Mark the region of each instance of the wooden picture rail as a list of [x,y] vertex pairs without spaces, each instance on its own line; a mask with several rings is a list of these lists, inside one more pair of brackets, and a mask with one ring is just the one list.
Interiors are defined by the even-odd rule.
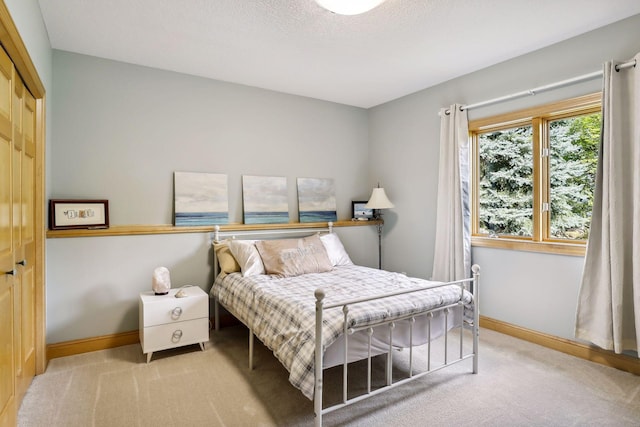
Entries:
[[[214,231],[214,226],[184,226],[162,225],[118,225],[107,228],[72,229],[66,230],[48,230],[46,234],[47,238],[101,237],[108,236],[143,235],[164,234],[189,233],[205,233]],[[316,222],[312,223],[259,224],[234,224],[220,225],[220,231],[244,231],[267,230],[297,229],[306,228],[322,228],[327,227],[328,222]],[[381,224],[382,220],[359,221],[347,220],[342,220],[333,222],[333,227],[371,226]]]

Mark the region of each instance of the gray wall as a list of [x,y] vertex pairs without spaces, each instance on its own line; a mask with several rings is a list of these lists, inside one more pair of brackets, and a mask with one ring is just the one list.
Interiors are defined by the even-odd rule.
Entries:
[[241,175],[263,175],[286,176],[288,180],[291,220],[297,221],[296,177],[322,177],[335,179],[339,219],[350,218],[350,198],[367,196],[368,146],[367,111],[362,109],[207,79],[55,50],[54,55],[54,83],[56,94],[54,105],[51,197],[56,198],[68,197],[109,199],[112,224],[171,224],[173,211],[173,171],[228,173],[230,222],[242,222]]
[[[370,144],[372,176],[381,180],[396,207],[387,217],[385,241],[385,267],[423,277],[430,277],[432,268],[439,147],[439,109],[455,103],[469,104],[502,96],[599,70],[608,59],[627,60],[640,51],[640,14],[631,18],[555,45],[473,73],[377,107],[370,110]],[[584,258],[493,249],[473,248],[473,261],[482,266],[482,293],[481,312],[486,316],[572,340],[576,305]],[[469,118],[473,119],[599,91],[602,81],[597,80],[494,106],[469,111]]]
[[[51,115],[53,95],[53,88],[52,51],[46,29],[41,14],[38,0],[4,0],[6,5],[34,64],[46,91],[46,107],[47,115],[45,119],[46,144],[45,151],[50,153],[51,149],[50,142],[52,138],[51,127]],[[48,173],[51,164],[49,158],[46,158],[46,181],[50,183],[50,176]]]
[[6,5],[35,66],[42,81],[48,93],[51,88],[52,68],[52,51],[42,17],[40,11],[38,0],[3,0]]
[[[331,178],[335,179],[338,219],[351,218],[351,200],[367,199],[371,190],[368,181],[368,119],[366,110],[327,102],[60,51],[54,51],[53,62],[56,95],[53,106],[53,148],[49,154],[51,165],[50,198],[103,198],[109,200],[111,225],[150,224],[171,224],[173,213],[173,171],[224,173],[228,175],[230,222],[242,222],[241,176],[246,175],[285,176],[288,180],[290,221],[298,219],[296,177]],[[138,329],[137,300],[139,292],[150,289],[153,269],[162,265],[170,269],[173,287],[192,283],[208,290],[212,282],[210,236],[206,234],[47,239],[47,342],[52,343]],[[374,226],[337,229],[355,262],[373,266],[377,264],[377,242]]]

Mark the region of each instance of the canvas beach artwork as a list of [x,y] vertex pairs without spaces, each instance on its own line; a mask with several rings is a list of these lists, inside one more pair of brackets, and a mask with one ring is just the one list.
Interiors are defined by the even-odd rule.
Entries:
[[227,174],[184,172],[174,172],[174,206],[175,214],[174,222],[175,226],[192,226],[228,224],[229,220],[228,209],[228,197]]
[[285,177],[250,176],[246,175],[242,177],[244,216],[244,224],[264,224],[289,223],[287,182]]
[[297,183],[299,211],[299,222],[303,223],[314,222],[324,222],[337,221],[337,215],[334,179],[314,178],[298,178]]

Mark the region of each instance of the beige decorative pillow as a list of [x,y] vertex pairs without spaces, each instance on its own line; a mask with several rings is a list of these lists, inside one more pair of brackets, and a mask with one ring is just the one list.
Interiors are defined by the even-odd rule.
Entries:
[[308,273],[316,273],[328,271],[332,270],[332,265],[329,259],[324,245],[318,235],[313,235],[300,239],[264,240],[256,242],[256,247],[262,259],[266,273],[280,275],[286,277],[295,276]]
[[216,256],[220,270],[220,274],[227,274],[241,271],[240,265],[238,263],[231,252],[229,246],[229,240],[224,240],[219,242],[214,242],[213,245]]

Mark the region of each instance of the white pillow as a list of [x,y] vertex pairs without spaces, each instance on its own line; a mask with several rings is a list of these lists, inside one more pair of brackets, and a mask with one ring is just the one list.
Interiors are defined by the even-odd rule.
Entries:
[[264,266],[262,260],[253,240],[231,240],[229,243],[229,249],[240,266],[243,277],[256,275],[265,274]]
[[354,265],[346,251],[337,234],[333,233],[329,233],[320,236],[320,238],[325,247],[328,256],[333,266],[350,265]]

